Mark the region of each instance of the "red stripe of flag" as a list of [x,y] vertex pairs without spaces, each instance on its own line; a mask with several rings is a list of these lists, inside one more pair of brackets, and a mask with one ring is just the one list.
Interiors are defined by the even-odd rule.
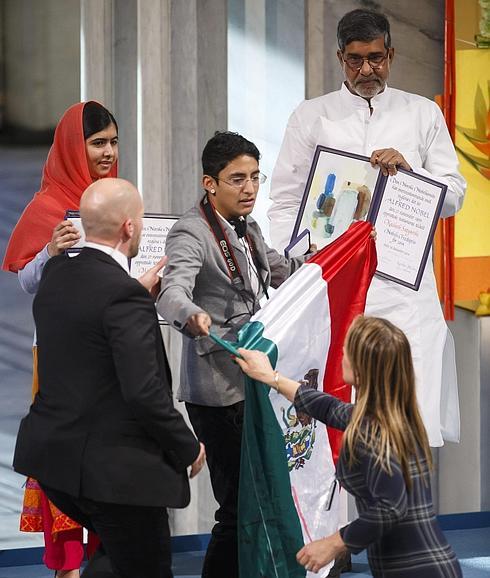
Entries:
[[[321,265],[323,278],[327,283],[331,322],[331,341],[327,359],[324,381],[324,391],[344,401],[351,402],[351,387],[343,382],[342,375],[342,366],[343,346],[347,330],[355,317],[364,312],[368,288],[377,266],[375,242],[371,234],[373,225],[368,222],[356,222],[341,236],[309,260],[310,263]],[[332,428],[327,428],[333,457],[335,464],[339,455],[342,439],[342,432]]]

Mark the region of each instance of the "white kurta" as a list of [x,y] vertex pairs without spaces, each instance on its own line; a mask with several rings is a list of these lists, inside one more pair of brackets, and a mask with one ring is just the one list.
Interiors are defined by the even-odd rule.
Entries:
[[[454,215],[462,206],[466,183],[458,171],[458,160],[441,111],[435,103],[423,97],[387,87],[382,93],[371,99],[372,115],[365,99],[351,93],[343,83],[341,90],[302,103],[291,115],[276,165],[272,176],[271,197],[273,203],[269,212],[272,244],[280,251],[288,244],[302,196],[316,145],[321,145],[367,156],[375,149],[394,148],[402,154],[415,172],[431,177],[448,185],[442,217]],[[418,292],[390,281],[375,277],[368,293],[366,314],[389,319],[406,333],[411,345],[416,375],[418,401],[431,446],[441,446],[444,440],[459,441],[459,411],[453,339],[444,320],[437,293],[432,263],[430,257]]]

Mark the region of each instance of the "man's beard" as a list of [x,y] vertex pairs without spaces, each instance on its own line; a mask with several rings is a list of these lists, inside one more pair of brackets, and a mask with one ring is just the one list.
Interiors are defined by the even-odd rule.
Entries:
[[364,78],[361,80],[357,79],[353,82],[348,80],[347,81],[352,91],[357,94],[363,98],[372,98],[383,91],[386,85],[386,82],[377,77],[371,77],[369,78]]
[[137,256],[139,251],[139,247],[141,238],[141,234],[136,238],[132,237],[128,252],[128,256],[129,258],[133,258]]

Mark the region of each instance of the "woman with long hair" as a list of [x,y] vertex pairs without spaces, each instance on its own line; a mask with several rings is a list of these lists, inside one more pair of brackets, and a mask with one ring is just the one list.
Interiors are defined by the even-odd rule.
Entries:
[[353,323],[346,336],[342,366],[344,380],[355,387],[356,404],[345,403],[330,395],[312,389],[277,373],[264,353],[242,349],[236,361],[249,376],[274,388],[294,403],[297,411],[304,412],[327,425],[344,431],[343,444],[337,467],[337,477],[341,485],[355,497],[359,517],[334,534],[305,545],[297,554],[297,561],[314,573],[337,557],[349,552],[356,554],[367,548],[369,564],[374,577],[423,578],[460,578],[462,573],[455,555],[439,527],[433,508],[430,481],[431,455],[426,432],[417,406],[413,365],[409,343],[404,333],[387,320],[360,316]]
[[[56,128],[53,142],[44,166],[40,190],[35,195],[22,214],[11,235],[4,259],[2,268],[17,274],[22,288],[29,293],[36,293],[44,266],[50,257],[57,255],[76,244],[80,238],[78,231],[65,216],[67,210],[78,210],[81,195],[92,182],[100,178],[117,176],[118,144],[118,127],[113,115],[102,105],[94,101],[76,103],[64,113]],[[57,578],[79,578],[79,570],[84,556],[82,528],[57,509],[46,497],[35,480],[27,479],[21,523],[21,531],[43,531],[46,545],[43,560],[47,567],[54,570]],[[36,350],[34,346],[33,398],[38,391]],[[94,547],[94,541],[89,537],[89,546]]]

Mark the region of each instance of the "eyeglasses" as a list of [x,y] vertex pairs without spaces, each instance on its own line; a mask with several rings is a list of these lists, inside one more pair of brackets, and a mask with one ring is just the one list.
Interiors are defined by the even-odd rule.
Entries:
[[365,60],[373,71],[382,68],[389,54],[388,49],[385,55],[378,54],[370,55],[366,57],[357,56],[353,55],[346,58],[342,57],[343,62],[353,71],[359,71],[363,67]]
[[258,188],[260,184],[266,183],[267,178],[266,174],[259,173],[251,178],[237,177],[233,177],[228,180],[221,179],[215,176],[216,177],[212,177],[217,181],[221,180],[223,182],[239,190],[243,189],[249,180],[254,188]]

